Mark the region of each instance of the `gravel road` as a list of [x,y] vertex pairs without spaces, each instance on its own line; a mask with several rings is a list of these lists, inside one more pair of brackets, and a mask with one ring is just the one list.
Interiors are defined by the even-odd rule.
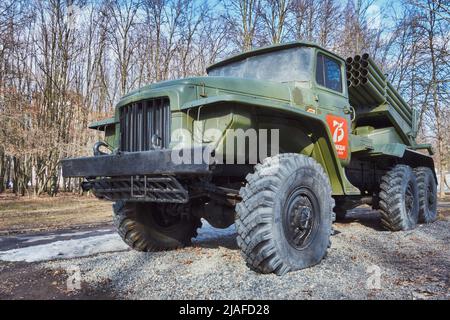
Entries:
[[46,272],[50,277],[58,275],[49,285],[54,285],[58,294],[54,297],[68,296],[77,297],[77,292],[66,293],[64,270],[80,267],[82,280],[80,292],[94,298],[155,299],[450,299],[450,203],[442,203],[440,207],[441,213],[438,221],[432,224],[420,226],[412,231],[391,233],[380,229],[379,214],[363,207],[353,210],[345,220],[334,225],[335,233],[332,238],[332,245],[325,260],[316,266],[280,277],[273,275],[259,275],[247,269],[236,244],[234,229],[220,230],[214,234],[209,226],[201,230],[201,239],[195,241],[193,246],[176,251],[155,253],[142,253],[126,250],[97,254],[81,258],[36,262],[24,265],[11,263],[0,267],[13,275],[14,268],[32,268],[33,272]]

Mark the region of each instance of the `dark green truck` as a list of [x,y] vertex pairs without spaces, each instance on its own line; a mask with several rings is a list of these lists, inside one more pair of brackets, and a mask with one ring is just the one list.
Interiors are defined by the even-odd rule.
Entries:
[[99,198],[114,201],[114,220],[119,233],[127,244],[136,250],[149,251],[173,249],[189,244],[204,218],[214,227],[225,228],[235,223],[237,232],[237,242],[249,267],[257,272],[282,274],[319,263],[329,247],[333,220],[344,217],[347,210],[365,204],[380,210],[382,226],[392,231],[412,229],[419,223],[427,223],[436,220],[436,181],[431,146],[416,144],[417,115],[393,88],[367,54],[345,59],[312,43],[296,42],[263,48],[237,55],[210,66],[207,70],[208,76],[161,82],[143,87],[124,96],[117,105],[114,117],[92,125],[92,129],[105,130],[105,140],[94,145],[94,156],[62,160],[62,168],[64,177],[84,177],[83,187]]

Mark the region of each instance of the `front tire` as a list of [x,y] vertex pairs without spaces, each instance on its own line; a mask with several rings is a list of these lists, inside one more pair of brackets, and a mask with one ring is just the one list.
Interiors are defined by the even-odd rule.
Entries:
[[201,225],[200,219],[189,215],[182,214],[183,205],[146,203],[119,201],[113,204],[114,225],[117,229],[120,236],[132,249],[139,251],[158,251],[175,249],[183,247],[190,244],[192,238],[197,236],[197,230]]
[[266,159],[255,167],[255,173],[247,175],[247,185],[239,190],[242,200],[236,207],[236,226],[238,235],[237,240],[247,264],[252,270],[262,273],[274,273],[278,275],[282,275],[290,271],[306,268],[314,265],[320,262],[326,254],[332,229],[334,200],[331,195],[331,187],[327,176],[322,167],[312,158],[296,154],[282,154]]
[[379,202],[382,224],[387,230],[394,231],[409,230],[414,229],[418,221],[419,210],[418,187],[416,177],[411,167],[404,165],[396,165],[393,169],[388,172],[382,177],[379,196]]

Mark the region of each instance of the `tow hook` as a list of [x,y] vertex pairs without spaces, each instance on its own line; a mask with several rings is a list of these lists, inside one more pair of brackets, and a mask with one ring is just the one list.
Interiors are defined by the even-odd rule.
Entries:
[[108,147],[108,144],[102,141],[99,141],[94,144],[93,149],[94,156],[107,155],[107,153],[100,151],[100,148],[103,147]]

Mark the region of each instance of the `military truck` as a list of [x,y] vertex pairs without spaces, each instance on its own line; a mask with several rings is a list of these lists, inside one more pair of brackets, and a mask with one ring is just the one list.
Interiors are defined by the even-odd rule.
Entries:
[[[363,204],[371,206],[381,212],[381,224],[390,231],[413,229],[417,223],[429,223],[436,219],[436,180],[431,146],[416,143],[417,115],[392,86],[368,54],[354,56],[347,60],[313,43],[295,42],[262,48],[236,55],[207,67],[207,76],[189,78],[152,84],[125,95],[117,105],[114,117],[92,124],[90,128],[105,131],[105,140],[94,144],[94,156],[62,160],[63,177],[84,177],[82,187],[102,199],[113,201],[114,222],[121,237],[132,248],[141,252],[174,249],[190,244],[203,220],[218,228],[227,228],[234,223],[237,231],[237,243],[248,266],[256,272],[281,274],[318,264],[327,255],[334,218],[343,218],[348,210]],[[268,155],[261,149],[276,150]],[[233,147],[224,147],[231,142],[235,143]]]

